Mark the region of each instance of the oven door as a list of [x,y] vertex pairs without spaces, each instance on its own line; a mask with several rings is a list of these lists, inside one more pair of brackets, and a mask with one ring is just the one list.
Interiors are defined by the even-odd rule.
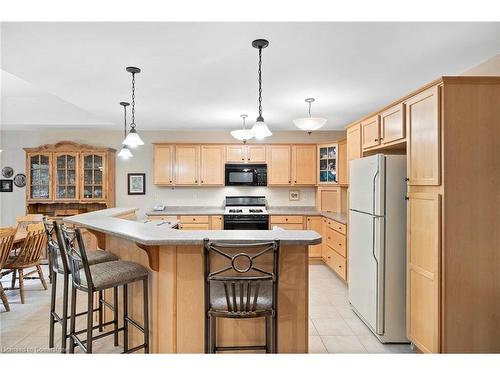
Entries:
[[269,221],[268,217],[244,217],[224,216],[224,230],[269,230]]

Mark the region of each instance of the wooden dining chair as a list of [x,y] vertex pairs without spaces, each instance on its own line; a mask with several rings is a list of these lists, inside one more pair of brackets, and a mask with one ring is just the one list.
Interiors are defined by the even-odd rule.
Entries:
[[[4,268],[13,271],[12,287],[15,287],[16,271],[18,275],[21,301],[24,305],[24,279],[31,279],[30,275],[36,272],[38,273],[38,277],[33,278],[39,278],[45,290],[47,289],[47,285],[45,281],[42,269],[40,263],[40,257],[46,246],[46,237],[43,222],[39,222],[41,223],[28,225],[26,238],[17,253],[8,258]],[[24,270],[28,268],[36,268],[25,275]]]
[[17,223],[18,229],[25,230],[27,230],[27,227],[32,224],[37,224],[42,222],[43,220],[43,214],[26,214],[28,215],[20,216],[16,217],[16,221]]
[[[7,227],[3,228],[0,228],[0,279],[2,275],[1,272],[7,260],[12,249],[12,247],[17,228],[15,227]],[[6,311],[10,311],[8,300],[0,280],[0,297],[4,306]]]

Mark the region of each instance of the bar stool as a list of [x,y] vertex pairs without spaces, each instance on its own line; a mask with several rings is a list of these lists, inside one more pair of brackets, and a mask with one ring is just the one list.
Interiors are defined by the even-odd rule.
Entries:
[[[115,347],[117,344],[118,332],[123,331],[124,347],[123,353],[131,353],[144,348],[144,353],[149,353],[148,279],[148,272],[145,267],[133,262],[119,260],[90,265],[88,259],[80,229],[70,230],[60,224],[59,228],[63,238],[72,276],[72,284],[69,339],[69,352],[74,354],[74,350],[77,345],[88,354],[92,353],[92,341],[114,334],[115,338]],[[101,292],[112,287],[115,291],[114,298],[114,320],[94,326],[92,318],[94,297],[94,292]],[[144,321],[143,326],[128,316],[128,284],[142,280],[143,288],[143,311]],[[76,316],[77,290],[87,293],[87,328],[78,332],[75,328]],[[128,323],[144,333],[144,343],[129,349],[128,345]],[[123,327],[118,328],[118,296],[115,290],[122,285],[123,295]],[[114,327],[112,331],[93,336],[93,330],[113,323]],[[77,336],[86,332],[86,339],[82,340]],[[80,251],[75,250],[77,245]]]
[[[279,253],[280,241],[246,243],[242,244],[232,243],[216,243],[204,238],[205,314],[205,353],[214,353],[221,351],[246,350],[264,350],[268,353],[277,353],[278,348],[277,335],[277,318],[278,308],[277,304]],[[258,318],[265,317],[265,345],[241,346],[217,346],[217,318],[244,319]]]
[[[56,221],[49,223],[46,217],[43,221],[47,238],[47,242],[49,261],[49,274],[52,281],[49,317],[50,318],[49,327],[49,348],[54,348],[54,332],[56,323],[61,324],[62,331],[61,336],[61,352],[65,354],[67,340],[68,306],[69,284],[70,269],[68,263],[67,257],[60,231],[58,230]],[[97,264],[109,261],[115,261],[119,259],[116,255],[106,251],[99,250],[97,251],[91,251],[87,253],[88,259],[90,265]],[[63,281],[63,291],[62,316],[58,315],[56,311],[57,277],[58,274],[62,275]],[[110,305],[104,300],[102,292],[99,292],[98,307],[93,310],[98,312],[100,331],[103,330],[102,322],[103,316],[103,305],[113,310],[114,306]],[[81,316],[87,314],[87,312],[76,313],[76,316]]]

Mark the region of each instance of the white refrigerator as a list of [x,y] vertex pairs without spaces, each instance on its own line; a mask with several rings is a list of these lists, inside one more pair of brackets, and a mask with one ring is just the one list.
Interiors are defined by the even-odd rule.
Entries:
[[383,343],[408,342],[406,331],[406,205],[405,197],[406,193],[406,157],[399,155],[378,155],[352,160],[349,166],[349,259],[348,290],[349,300],[354,311]]

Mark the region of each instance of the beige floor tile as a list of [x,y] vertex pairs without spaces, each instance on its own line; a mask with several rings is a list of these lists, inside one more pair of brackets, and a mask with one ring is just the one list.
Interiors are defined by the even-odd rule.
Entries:
[[344,320],[356,335],[368,335],[372,334],[372,331],[365,325],[363,321],[361,321],[358,317],[354,317],[352,318],[345,318]]
[[344,321],[344,320],[339,317],[335,318],[312,318],[313,323],[317,330],[320,336],[343,335],[354,335],[354,332],[350,328]]
[[327,351],[320,337],[318,336],[309,336],[309,353],[312,354],[318,354],[327,353]]
[[309,329],[308,327],[309,336],[319,336],[319,335],[311,319],[309,319]]
[[412,353],[410,344],[383,344],[372,334],[368,335],[362,335],[358,336],[358,339],[369,353]]
[[366,350],[356,336],[321,336],[322,340],[329,354],[330,353],[366,353]]
[[340,316],[345,319],[354,318],[359,319],[359,318],[354,312],[350,306],[351,305],[341,305],[339,306],[335,306],[336,309]]
[[335,307],[336,306],[330,305],[310,305],[309,308],[309,314],[311,318],[324,318],[339,319],[341,320],[342,318]]

